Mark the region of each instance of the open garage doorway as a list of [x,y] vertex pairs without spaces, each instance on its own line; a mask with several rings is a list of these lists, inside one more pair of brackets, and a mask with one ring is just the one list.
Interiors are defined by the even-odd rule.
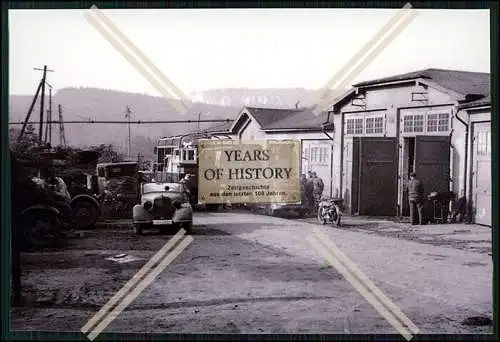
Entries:
[[409,216],[409,210],[407,186],[409,175],[413,171],[417,173],[417,178],[423,182],[425,194],[426,196],[432,192],[448,192],[450,187],[450,151],[451,145],[450,136],[432,136],[419,135],[412,137],[404,137],[402,142],[403,152],[401,155],[402,159],[401,186],[400,190],[402,202],[401,205],[401,216]]

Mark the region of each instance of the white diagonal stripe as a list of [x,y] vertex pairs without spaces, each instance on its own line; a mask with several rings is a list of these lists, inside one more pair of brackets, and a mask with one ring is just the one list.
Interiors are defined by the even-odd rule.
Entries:
[[94,5],[89,10],[84,13],[85,18],[93,25],[95,29],[99,31],[103,37],[107,39],[109,43],[123,55],[151,84],[182,114],[186,113],[192,106],[180,89],[167,79],[165,75],[155,66],[153,62],[149,59],[113,24],[109,18],[105,17],[103,13]]
[[113,307],[136,285],[170,250],[183,236],[186,231],[182,229],[177,233],[140,269],[100,310],[100,311],[93,316],[81,329],[82,333],[86,333],[108,314],[108,311]]
[[101,11],[95,5],[91,7],[92,12],[96,14],[110,29],[118,38],[122,40],[127,47],[152,70],[156,77],[157,77],[171,89],[182,100],[187,98],[187,96],[165,76],[147,56],[131,41],[127,38],[109,18],[105,16],[103,12]]
[[420,333],[419,329],[379,288],[348,258],[335,244],[330,238],[316,228],[315,227],[314,233],[318,239],[326,246],[329,248],[330,252],[352,272],[375,296],[379,300],[391,310],[393,314],[409,328],[414,335]]
[[416,11],[411,8],[411,4],[407,3],[377,34],[374,38],[359,51],[325,86],[319,102],[316,106],[313,111],[315,115],[318,115],[329,106],[329,102],[333,100],[344,92],[344,88],[352,83],[362,70],[368,66],[388,44],[393,41],[395,37],[401,33],[416,16]]
[[311,234],[306,239],[314,248],[318,252],[334,267],[338,270],[349,283],[373,306],[406,340],[410,341],[413,337],[410,331],[403,326],[382,303],[377,300],[375,296],[366,289],[361,282],[348,271],[323,245]]
[[138,284],[136,288],[127,295],[105,319],[101,321],[99,325],[86,336],[92,341],[129,305],[171,262],[194,240],[191,236],[187,236],[180,242],[176,248],[163,259],[159,265],[155,267],[151,273]]

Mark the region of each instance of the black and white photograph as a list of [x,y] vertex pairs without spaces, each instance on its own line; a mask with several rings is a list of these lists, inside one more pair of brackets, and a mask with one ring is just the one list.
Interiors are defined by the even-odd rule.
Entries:
[[486,9],[422,9],[408,4],[399,8],[294,8],[174,9],[164,8],[12,9],[8,11],[9,59],[9,139],[11,174],[11,331],[78,332],[92,341],[110,333],[207,334],[396,334],[410,340],[421,334],[491,334],[493,330],[492,172],[490,50],[490,11]]

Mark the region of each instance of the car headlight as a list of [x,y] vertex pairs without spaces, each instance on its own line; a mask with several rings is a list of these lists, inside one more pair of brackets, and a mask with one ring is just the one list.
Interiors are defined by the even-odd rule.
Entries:
[[153,205],[152,202],[148,201],[146,201],[143,205],[143,206],[145,210],[149,210],[151,209]]

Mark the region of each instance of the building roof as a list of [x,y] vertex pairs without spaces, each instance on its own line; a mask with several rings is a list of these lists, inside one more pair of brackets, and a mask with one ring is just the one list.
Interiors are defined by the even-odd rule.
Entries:
[[321,125],[327,121],[327,117],[326,113],[322,113],[318,115],[314,114],[311,108],[308,108],[303,110],[292,113],[282,119],[271,123],[262,128],[264,130],[284,130],[293,129],[316,130],[321,130]]
[[372,85],[376,85],[391,82],[417,79],[420,78],[430,80],[442,87],[460,94],[464,96],[471,95],[481,95],[486,96],[490,91],[490,73],[483,73],[463,71],[430,68],[403,74],[357,83],[353,87],[362,87]]
[[489,93],[487,96],[478,100],[468,102],[464,103],[459,106],[459,109],[469,109],[477,107],[491,106],[491,96]]
[[285,130],[290,129],[320,129],[320,125],[326,120],[326,115],[317,116],[312,112],[312,108],[300,108],[296,109],[284,108],[269,108],[246,106],[246,110],[252,115],[259,124],[263,130],[277,130],[281,129]]
[[204,132],[209,133],[215,134],[216,133],[227,133],[232,126],[234,122],[234,120],[229,121],[224,123],[217,123],[213,125],[208,128],[203,130]]

